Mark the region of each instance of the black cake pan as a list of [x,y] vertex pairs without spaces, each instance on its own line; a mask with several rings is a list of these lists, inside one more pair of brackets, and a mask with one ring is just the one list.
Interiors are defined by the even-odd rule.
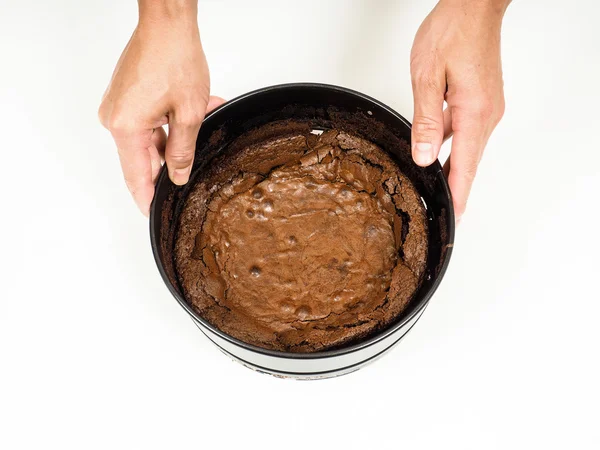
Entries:
[[[160,274],[172,294],[202,332],[226,354],[250,368],[277,376],[310,379],[327,378],[352,372],[382,356],[400,341],[419,319],[443,277],[451,257],[455,228],[455,220],[449,188],[438,160],[427,168],[418,167],[412,160],[410,153],[399,142],[404,141],[410,143],[411,125],[405,118],[382,103],[361,93],[337,86],[308,83],[294,83],[263,88],[241,96],[226,103],[206,116],[198,136],[191,181],[185,186],[176,186],[170,181],[165,166],[159,176],[150,213],[150,233],[152,249]],[[308,121],[314,129],[341,128],[361,136],[377,144],[392,156],[404,173],[409,177],[421,196],[428,216],[429,246],[426,271],[422,284],[405,310],[394,322],[371,337],[352,345],[333,350],[311,353],[292,353],[268,350],[245,343],[220,331],[205,320],[188,304],[183,296],[174,266],[173,253],[174,239],[180,211],[195,177],[210,165],[214,157],[227,147],[230,142],[246,132],[269,122],[286,119]]]

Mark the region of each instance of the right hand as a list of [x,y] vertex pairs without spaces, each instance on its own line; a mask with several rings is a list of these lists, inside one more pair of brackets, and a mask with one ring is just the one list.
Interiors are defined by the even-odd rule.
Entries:
[[[433,163],[437,158],[443,141],[453,134],[451,154],[444,168],[452,195],[457,223],[465,211],[468,198],[480,160],[489,137],[503,115],[504,105],[500,44],[502,19],[510,0],[488,0],[482,1],[440,0],[418,30],[411,53],[411,68],[415,105],[412,133],[413,157],[417,164],[424,167]],[[443,112],[444,99],[449,107]]]
[[[126,183],[140,210],[147,216],[154,192],[154,184],[164,157],[171,180],[178,185],[183,185],[188,181],[194,157],[196,140],[201,123],[206,113],[225,101],[217,97],[209,97],[209,73],[198,30],[196,7],[192,7],[173,13],[141,10],[139,23],[118,62],[99,109],[99,120],[111,133],[115,141]],[[163,127],[167,123],[169,127],[168,139]]]

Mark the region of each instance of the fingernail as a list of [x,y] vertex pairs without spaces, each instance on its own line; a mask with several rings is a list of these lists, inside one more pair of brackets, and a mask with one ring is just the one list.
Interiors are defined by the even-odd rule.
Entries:
[[460,225],[462,218],[462,216],[458,216],[457,218],[456,216],[456,226]]
[[417,143],[414,145],[414,149],[413,156],[415,161],[418,165],[425,166],[430,165],[434,158],[433,149],[433,145],[430,143]]
[[172,181],[177,185],[182,185],[186,184],[189,178],[190,166],[187,167],[182,169],[174,169],[171,176]]

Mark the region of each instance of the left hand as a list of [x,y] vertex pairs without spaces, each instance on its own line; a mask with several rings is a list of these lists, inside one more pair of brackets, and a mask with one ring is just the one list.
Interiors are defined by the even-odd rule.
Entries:
[[[485,145],[504,112],[504,100],[500,48],[500,33],[503,16],[510,0],[440,0],[418,30],[411,53],[411,70],[414,98],[414,115],[412,129],[412,152],[414,161],[421,166],[428,166],[437,158],[443,141],[453,134],[451,154],[445,168],[453,198],[457,223],[465,211],[468,197]],[[449,107],[443,110],[444,99]]]

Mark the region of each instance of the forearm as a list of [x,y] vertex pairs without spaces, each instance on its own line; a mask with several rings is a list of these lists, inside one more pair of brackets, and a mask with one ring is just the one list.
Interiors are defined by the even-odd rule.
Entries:
[[197,0],[138,0],[139,14],[140,20],[145,19],[151,20],[172,19],[185,17],[189,17],[196,20],[197,16]]

